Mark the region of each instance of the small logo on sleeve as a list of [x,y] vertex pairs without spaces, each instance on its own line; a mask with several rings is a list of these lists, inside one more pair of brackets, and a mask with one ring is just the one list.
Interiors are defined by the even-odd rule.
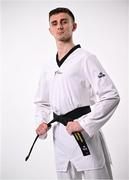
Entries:
[[106,75],[104,73],[100,72],[98,76],[100,78],[104,77]]

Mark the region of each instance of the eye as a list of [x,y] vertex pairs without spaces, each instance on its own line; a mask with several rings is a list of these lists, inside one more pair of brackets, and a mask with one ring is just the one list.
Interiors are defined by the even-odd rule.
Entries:
[[56,26],[57,24],[57,22],[55,21],[51,23],[52,26]]
[[62,23],[63,24],[67,24],[67,20],[63,20]]

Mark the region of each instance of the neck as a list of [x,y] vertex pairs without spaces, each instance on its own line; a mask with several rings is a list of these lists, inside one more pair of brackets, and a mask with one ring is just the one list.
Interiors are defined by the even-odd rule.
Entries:
[[69,51],[71,49],[75,46],[72,40],[69,42],[61,42],[63,41],[56,42],[58,53],[58,59],[61,60]]

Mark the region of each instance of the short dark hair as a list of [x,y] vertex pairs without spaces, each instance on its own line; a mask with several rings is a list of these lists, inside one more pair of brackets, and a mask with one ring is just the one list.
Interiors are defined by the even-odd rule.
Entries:
[[75,18],[72,12],[70,12],[72,11],[67,8],[61,7],[57,7],[59,8],[56,8],[50,11],[49,14],[49,19],[50,21],[50,17],[53,15],[60,13],[66,13],[72,18],[73,22],[75,22]]

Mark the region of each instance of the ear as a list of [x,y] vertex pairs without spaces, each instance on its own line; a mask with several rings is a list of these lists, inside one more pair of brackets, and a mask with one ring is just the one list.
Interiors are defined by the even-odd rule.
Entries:
[[49,31],[52,35],[51,29],[49,26]]
[[49,26],[49,31],[51,34],[51,30]]
[[75,31],[77,28],[77,23],[73,23],[73,27],[72,31]]

